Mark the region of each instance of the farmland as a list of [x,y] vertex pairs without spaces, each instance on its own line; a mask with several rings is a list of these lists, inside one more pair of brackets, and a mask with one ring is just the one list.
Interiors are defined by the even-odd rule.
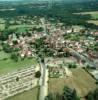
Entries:
[[55,78],[50,78],[49,83],[49,92],[50,92],[54,93],[59,91],[59,93],[62,93],[62,91],[65,85],[66,86],[71,87],[73,90],[75,88],[76,89],[78,94],[79,94],[80,97],[84,97],[89,91],[93,91],[97,86],[95,84],[95,80],[84,70],[80,68],[76,68],[78,69],[72,69],[73,76],[72,77],[62,78],[61,79]]
[[90,15],[91,19],[86,22],[91,23],[97,25],[98,25],[98,11],[92,11],[90,12],[86,12],[74,13],[77,14],[86,15]]
[[38,95],[39,88],[37,87],[34,88],[26,92],[16,95],[13,97],[11,97],[5,100],[37,100],[38,98],[37,99]]

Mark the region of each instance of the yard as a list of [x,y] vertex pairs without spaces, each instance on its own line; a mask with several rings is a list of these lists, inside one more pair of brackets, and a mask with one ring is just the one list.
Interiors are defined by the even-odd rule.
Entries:
[[28,91],[14,96],[7,99],[5,100],[38,100],[38,94],[39,88],[37,87],[35,88],[34,88]]
[[78,68],[76,69],[72,69],[73,76],[72,77],[62,78],[50,78],[49,83],[49,92],[55,93],[56,92],[62,93],[62,91],[65,85],[66,86],[67,86],[73,89],[74,87],[76,89],[78,94],[79,94],[80,97],[84,97],[89,91],[93,91],[97,86],[96,87],[95,81],[84,69]]

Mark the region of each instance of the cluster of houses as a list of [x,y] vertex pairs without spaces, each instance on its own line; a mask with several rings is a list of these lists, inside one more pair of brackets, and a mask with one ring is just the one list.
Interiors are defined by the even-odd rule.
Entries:
[[[75,51],[81,54],[85,54],[84,53],[91,57],[95,56],[97,54],[96,52],[92,50],[88,50],[88,53],[87,51],[88,47],[95,44],[98,40],[95,40],[95,36],[97,36],[98,34],[97,34],[98,32],[94,30],[95,31],[92,31],[88,30],[81,26],[74,26],[68,27],[70,26],[64,26],[63,23],[57,22],[59,23],[53,23],[47,20],[45,22],[46,31],[47,31],[46,33],[43,31],[39,32],[35,30],[30,30],[25,34],[31,34],[31,36],[25,35],[24,37],[21,32],[19,36],[17,39],[16,33],[11,34],[6,42],[11,46],[15,48],[19,48],[20,49],[19,53],[21,57],[25,57],[25,56],[29,57],[30,56],[34,56],[34,52],[35,52],[34,48],[32,48],[30,44],[35,42],[36,39],[39,39],[43,37],[46,37],[44,41],[46,43],[47,47],[48,47],[54,50],[55,51],[54,55],[57,55],[58,54],[58,50],[63,49],[63,52],[59,52],[59,53],[63,53],[69,50],[67,47],[74,49]],[[81,37],[79,41],[69,40],[71,39],[66,39],[65,40],[64,35],[69,35],[71,34],[75,34],[80,35],[80,34],[84,35],[85,38],[83,40]],[[35,21],[36,21],[40,23],[36,26],[39,27],[43,28],[43,30],[45,29],[44,28],[39,17],[39,20],[40,21],[35,20],[37,19],[38,19],[38,18],[34,17]],[[22,19],[26,19],[28,17],[22,16],[24,17],[18,18]],[[86,36],[88,34],[91,36]],[[12,41],[17,41],[15,42]],[[98,58],[98,55],[97,56]]]

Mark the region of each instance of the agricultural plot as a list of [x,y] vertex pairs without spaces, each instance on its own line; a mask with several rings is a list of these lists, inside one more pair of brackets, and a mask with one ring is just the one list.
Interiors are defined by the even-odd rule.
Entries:
[[92,20],[93,19],[98,19],[98,11],[94,11],[90,12],[85,12],[75,13],[76,14],[88,15],[87,14],[91,15]]
[[37,87],[34,88],[28,91],[22,93],[14,96],[7,99],[5,100],[37,100],[38,98],[38,94],[39,88]]
[[91,23],[92,23],[96,25],[98,25],[98,20],[90,20],[86,22]]
[[23,92],[26,91],[27,91],[37,86],[37,82],[38,80],[39,79],[35,78],[35,74],[36,70],[35,67],[37,66],[33,66],[29,67],[19,70],[16,71],[8,74],[2,75],[0,78],[0,100],[3,100],[7,98]]
[[59,90],[59,94],[60,92],[61,94],[64,87],[65,86],[71,87],[73,90],[75,88],[77,90],[77,94],[78,93],[80,97],[84,97],[89,91],[93,91],[97,86],[96,87],[95,81],[84,69],[79,68],[75,69],[72,69],[72,77],[62,78],[50,78],[49,83],[49,92],[55,93],[56,91],[58,93]]
[[94,11],[90,12],[87,12],[75,13],[76,14],[88,15],[88,13],[91,17],[91,20],[86,21],[89,23],[91,23],[97,25],[98,25],[98,11]]

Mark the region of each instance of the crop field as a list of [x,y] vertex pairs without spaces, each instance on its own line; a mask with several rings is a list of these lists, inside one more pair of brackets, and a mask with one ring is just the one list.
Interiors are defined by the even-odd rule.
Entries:
[[38,94],[39,88],[37,87],[35,88],[34,88],[28,91],[22,93],[14,96],[7,99],[5,100],[38,100]]
[[84,97],[89,91],[93,91],[97,86],[96,87],[95,81],[84,69],[79,68],[75,69],[72,69],[72,72],[73,76],[72,77],[62,78],[50,78],[49,83],[49,92],[55,93],[56,91],[58,93],[59,90],[59,93],[62,93],[62,91],[65,85],[66,86],[71,87],[73,90],[75,88],[76,89],[78,94],[79,94],[80,97]]
[[88,13],[91,17],[91,20],[86,21],[89,23],[91,23],[97,25],[98,25],[98,11],[94,11],[90,12],[86,12],[74,13],[77,14],[88,15]]
[[90,20],[86,22],[91,23],[92,23],[96,25],[98,25],[98,20]]
[[75,13],[76,14],[88,15],[87,14],[91,15],[92,20],[93,19],[98,19],[98,11],[94,11],[90,12],[85,12]]

